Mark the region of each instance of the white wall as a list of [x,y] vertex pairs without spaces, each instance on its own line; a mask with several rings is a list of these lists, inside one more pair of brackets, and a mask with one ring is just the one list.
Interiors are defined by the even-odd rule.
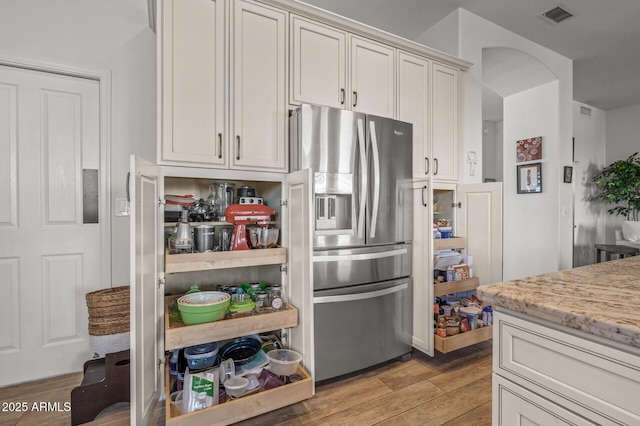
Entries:
[[[125,185],[128,168],[128,156],[133,153],[151,160],[155,160],[156,106],[156,68],[155,35],[148,27],[147,4],[146,0],[2,0],[0,16],[0,54],[34,60],[98,70],[109,70],[111,74],[111,204],[115,206],[115,198],[125,198]],[[111,217],[112,247],[112,285],[129,284],[129,226],[127,217],[115,217],[112,211]]]
[[[605,111],[574,101],[573,113],[574,119],[574,168],[573,173],[574,203],[574,267],[595,263],[595,255],[594,244],[605,242],[604,232],[606,211],[601,204],[588,201],[594,192],[594,186],[590,179],[605,165],[606,115]],[[592,116],[581,114],[580,110],[582,106],[589,108]]]
[[[463,157],[470,149],[481,153],[482,137],[482,55],[485,48],[500,47],[518,50],[527,54],[550,70],[557,79],[555,87],[558,92],[555,97],[558,102],[554,109],[557,114],[554,118],[556,129],[549,129],[550,134],[540,134],[558,142],[553,147],[556,152],[543,151],[545,163],[545,176],[561,176],[562,166],[571,165],[572,127],[572,103],[573,69],[571,60],[488,21],[463,9],[459,9],[415,39],[418,42],[444,50],[473,64],[465,74],[464,91],[464,115],[463,132],[464,138]],[[538,268],[526,268],[530,275],[554,270],[571,268],[572,264],[573,239],[572,220],[572,191],[569,185],[562,186],[562,181],[546,179],[545,193],[554,195],[555,200],[536,208],[537,216],[544,216],[544,221],[553,229],[555,237],[533,248],[537,250],[544,248],[555,256],[552,262],[546,262]],[[508,219],[505,215],[504,240],[519,241],[523,246],[531,244],[522,237],[521,227],[507,227]],[[515,167],[508,167],[505,161],[504,178],[504,192],[508,194],[509,188],[515,189]],[[507,104],[505,103],[505,113],[504,127],[505,135],[504,158],[512,158],[510,144],[516,142],[507,133]],[[470,177],[466,170],[463,178],[465,183],[479,182],[479,176]],[[510,260],[505,257],[505,271],[515,271],[516,264],[508,264]],[[537,121],[538,114],[533,114],[528,121]],[[505,195],[505,213],[510,201]],[[525,138],[536,136],[528,133]],[[508,252],[505,244],[504,254]],[[441,40],[449,38],[446,43]]]
[[[606,111],[606,141],[605,164],[607,165],[617,160],[625,159],[635,152],[640,152],[640,104],[630,106]],[[606,214],[606,225],[604,238],[604,242],[612,244],[615,240],[614,233],[616,229],[620,229],[621,223],[624,219],[619,216],[613,216]]]
[[500,139],[498,139],[498,123],[501,126],[502,121],[498,122],[487,120],[483,120],[483,128],[482,179],[486,178],[495,179],[495,181],[502,181],[502,135],[500,135]]
[[[504,181],[504,207],[503,224],[505,235],[503,244],[504,280],[510,280],[548,272],[556,271],[558,266],[557,227],[557,216],[548,212],[556,213],[559,209],[557,181],[562,177],[555,166],[557,162],[558,129],[558,82],[552,82],[505,98],[504,123],[505,154],[502,158],[505,172]],[[517,140],[529,138],[535,136],[542,136],[542,193],[516,194],[516,166],[524,163],[516,163],[515,149]]]

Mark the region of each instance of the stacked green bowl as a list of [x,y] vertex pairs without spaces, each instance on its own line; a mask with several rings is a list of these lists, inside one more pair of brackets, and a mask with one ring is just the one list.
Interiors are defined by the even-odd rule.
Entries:
[[224,292],[212,291],[204,291],[184,295],[178,299],[178,305],[184,324],[189,325],[205,323],[217,321],[225,317],[230,301],[230,295]]

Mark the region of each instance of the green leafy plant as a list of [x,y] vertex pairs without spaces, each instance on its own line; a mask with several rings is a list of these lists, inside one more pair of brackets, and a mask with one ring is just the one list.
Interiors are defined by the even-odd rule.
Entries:
[[640,159],[638,151],[630,156],[625,160],[618,160],[604,168],[592,178],[592,182],[597,186],[598,191],[592,198],[592,200],[601,200],[608,203],[617,205],[607,210],[609,214],[616,215],[620,215],[632,221],[637,221],[640,208]]

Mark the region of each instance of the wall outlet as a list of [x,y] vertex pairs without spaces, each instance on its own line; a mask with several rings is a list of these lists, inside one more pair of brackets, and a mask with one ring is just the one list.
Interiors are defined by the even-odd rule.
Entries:
[[128,201],[124,198],[117,198],[116,201],[115,213],[117,217],[129,216],[130,214],[130,206]]

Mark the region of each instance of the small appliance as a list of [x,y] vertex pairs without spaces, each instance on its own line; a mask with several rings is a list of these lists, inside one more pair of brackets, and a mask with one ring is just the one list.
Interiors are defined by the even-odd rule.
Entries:
[[210,186],[211,193],[207,200],[207,202],[211,207],[216,220],[221,221],[225,221],[225,212],[228,206],[233,205],[235,183],[221,182],[219,183],[215,183]]
[[263,198],[261,197],[237,197],[236,204],[263,204]]
[[188,210],[182,210],[182,220],[176,224],[175,232],[169,237],[168,241],[169,251],[171,254],[182,253],[189,253],[193,252],[194,244],[193,236],[191,227],[188,222]]
[[271,216],[276,212],[263,204],[254,205],[248,204],[231,204],[225,211],[226,220],[234,225],[234,233],[231,246],[231,250],[248,250],[246,225],[251,223],[267,228],[271,220]]

